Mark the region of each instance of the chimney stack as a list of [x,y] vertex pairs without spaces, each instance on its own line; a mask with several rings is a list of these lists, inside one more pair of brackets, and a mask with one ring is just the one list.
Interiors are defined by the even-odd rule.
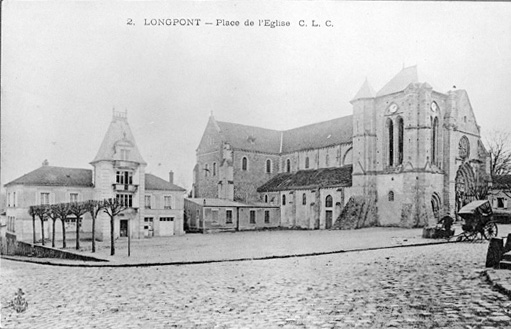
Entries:
[[42,164],[42,166],[48,166],[49,164],[48,160],[46,159],[45,159]]
[[173,171],[170,171],[169,174],[169,181],[172,185],[174,181],[174,175]]

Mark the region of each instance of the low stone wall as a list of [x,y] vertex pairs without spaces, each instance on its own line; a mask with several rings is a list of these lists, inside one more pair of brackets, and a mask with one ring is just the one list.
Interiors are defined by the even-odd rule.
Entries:
[[43,258],[53,258],[66,259],[88,261],[104,262],[105,260],[79,254],[59,249],[38,245],[32,245],[32,244],[20,241],[16,241],[14,237],[14,239],[8,239],[7,242],[8,248],[7,246],[5,254],[10,255],[25,256]]

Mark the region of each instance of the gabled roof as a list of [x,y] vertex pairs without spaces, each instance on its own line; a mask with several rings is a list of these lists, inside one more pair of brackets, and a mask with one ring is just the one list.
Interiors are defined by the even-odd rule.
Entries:
[[338,144],[350,142],[352,141],[353,130],[352,115],[305,126],[289,130],[283,132],[283,142],[282,153],[288,153],[302,150],[326,147]]
[[417,66],[413,66],[404,68],[393,78],[378,92],[376,96],[381,96],[390,94],[402,91],[410,84],[419,82],[417,70]]
[[152,174],[145,174],[145,190],[156,190],[177,191],[186,191],[185,189],[179,186],[169,182],[156,176]]
[[352,186],[352,165],[347,166],[331,168],[325,168],[314,170],[303,170],[292,173],[282,173],[277,175],[257,189],[257,192],[268,192],[303,189],[311,189],[321,187],[347,187]]
[[121,154],[115,152],[118,145],[127,146],[130,150],[128,160],[134,162],[141,164],[146,164],[139,151],[133,135],[129,126],[125,115],[123,116],[114,113],[114,115],[109,127],[96,156],[91,163],[93,163],[104,160],[110,161],[113,160],[121,160]]
[[352,101],[354,100],[368,98],[373,98],[376,96],[376,92],[375,91],[369,83],[367,79],[366,77],[366,79],[361,87],[357,93],[354,97]]
[[345,143],[351,142],[353,129],[352,122],[352,115],[284,131],[280,131],[245,125],[216,121],[224,141],[230,144],[233,148],[274,154],[295,152],[295,151],[325,147]]
[[92,180],[92,170],[87,169],[69,168],[49,166],[43,166],[18,178],[6,184],[5,186],[17,185],[48,186],[62,186],[85,187],[93,187]]
[[266,153],[279,153],[280,149],[280,142],[281,134],[279,131],[257,127],[226,122],[216,121],[224,141],[230,144],[233,148]]

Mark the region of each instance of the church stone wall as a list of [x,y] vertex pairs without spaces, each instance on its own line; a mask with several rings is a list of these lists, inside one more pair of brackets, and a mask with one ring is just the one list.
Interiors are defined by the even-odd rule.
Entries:
[[[276,175],[278,172],[279,157],[276,155],[236,150],[235,149],[233,157],[234,200],[239,201],[250,202],[259,201],[259,195],[256,190],[260,186]],[[272,160],[272,173],[266,173],[266,160],[268,159]],[[246,157],[248,161],[248,166],[247,170],[242,170],[242,157]]]
[[[205,198],[218,198],[218,183],[220,179],[221,154],[218,149],[208,153],[197,155],[198,173],[197,172],[198,182],[196,182],[198,191],[198,196]],[[213,167],[216,163],[216,169],[214,174]]]

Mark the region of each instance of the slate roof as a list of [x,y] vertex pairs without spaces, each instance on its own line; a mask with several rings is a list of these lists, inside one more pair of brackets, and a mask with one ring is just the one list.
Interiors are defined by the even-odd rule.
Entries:
[[510,189],[511,187],[511,175],[497,175],[493,177],[493,183],[492,188],[495,189]]
[[85,187],[93,187],[92,180],[92,170],[87,169],[69,168],[50,166],[43,166],[18,178],[4,185],[7,186],[14,185],[26,185],[49,186],[62,186]]
[[277,175],[257,189],[257,192],[267,192],[291,190],[304,189],[309,189],[321,187],[348,187],[352,186],[352,165],[333,168],[323,168],[315,170],[303,170],[292,173],[282,173]]
[[412,66],[410,67],[404,68],[385,85],[377,94],[378,97],[381,96],[399,92],[403,90],[411,83],[415,83],[419,82],[418,77],[417,66]]
[[283,134],[283,144],[282,153],[288,153],[301,150],[320,148],[353,141],[352,140],[353,130],[353,115],[343,117],[305,126],[285,131]]
[[224,140],[228,142],[233,148],[266,153],[279,153],[280,149],[280,144],[281,132],[274,130],[251,126],[226,122],[216,121]]
[[186,191],[185,189],[177,185],[171,183],[167,181],[152,174],[145,174],[145,189],[147,190],[151,190],[182,191]]
[[296,151],[324,147],[351,142],[353,129],[352,122],[352,115],[351,115],[293,129],[282,131],[274,130],[239,124],[218,121],[216,122],[225,141],[229,143],[233,148],[274,154],[295,152]]
[[210,207],[244,207],[248,205],[241,203],[224,199],[208,198],[187,198],[184,200],[187,200],[198,205],[204,205]]
[[224,199],[210,198],[184,198],[188,201],[194,203],[198,205],[209,207],[225,207],[256,208],[278,208],[279,206],[266,203],[259,202],[249,203],[243,203]]
[[128,160],[142,164],[146,164],[139,151],[133,135],[125,117],[116,117],[115,114],[109,127],[96,156],[91,163],[93,163],[104,160],[121,160],[121,155],[115,153],[115,147],[117,143],[122,143],[126,145],[130,145],[130,150]]
[[[6,186],[17,185],[46,186],[62,186],[85,187],[95,187],[92,183],[92,170],[88,169],[72,168],[49,166],[43,166],[18,178],[4,185]],[[185,189],[151,174],[145,174],[145,186],[146,190],[160,190],[185,191]]]

